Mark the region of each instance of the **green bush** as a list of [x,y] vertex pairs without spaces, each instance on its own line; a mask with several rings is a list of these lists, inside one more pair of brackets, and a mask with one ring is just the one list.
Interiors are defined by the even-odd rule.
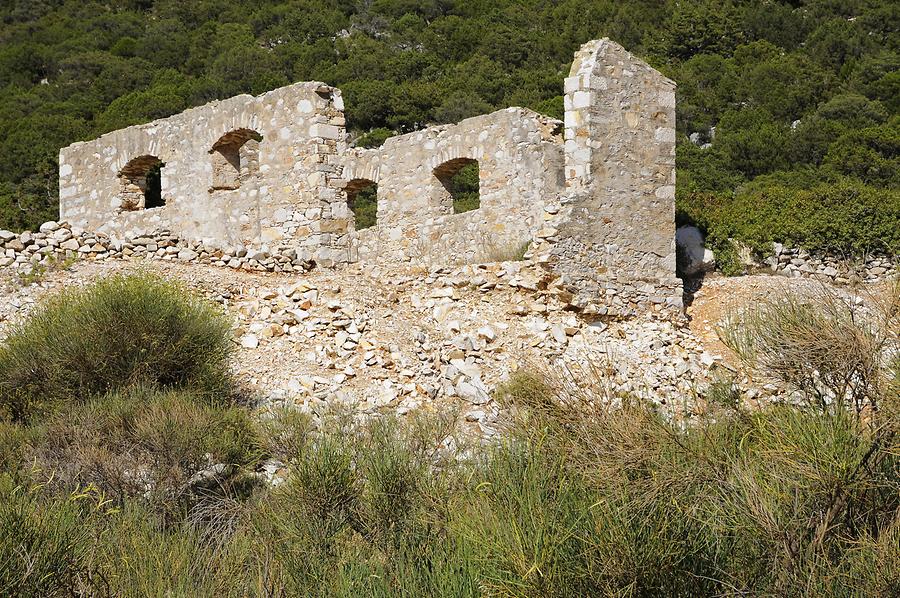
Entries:
[[[540,385],[531,380],[509,386],[505,400],[520,413],[506,441],[478,448],[460,461],[439,458],[433,450],[423,452],[409,427],[387,422],[364,426],[333,421],[292,460],[291,475],[282,486],[236,508],[231,532],[206,537],[191,526],[158,527],[151,511],[129,499],[118,512],[50,495],[6,495],[0,510],[0,551],[13,558],[0,565],[5,585],[53,596],[101,579],[114,595],[272,596],[503,596],[542,597],[590,596],[835,595],[892,596],[898,586],[898,448],[881,417],[874,425],[850,411],[809,410],[784,405],[752,412],[723,406],[686,428],[663,417],[652,405],[623,398],[620,406],[597,402],[599,386],[574,394],[551,379]],[[27,538],[33,554],[41,556],[42,585],[35,585],[17,548]]]
[[745,108],[738,110],[728,110],[718,124],[714,146],[726,156],[730,167],[750,178],[786,168],[788,159],[787,152],[789,137],[789,128],[782,123],[774,120],[771,114],[760,108]]
[[736,239],[763,253],[770,252],[772,241],[813,250],[822,250],[851,255],[859,255],[873,250],[896,254],[900,251],[900,229],[895,225],[900,219],[900,191],[869,186],[855,179],[839,177],[808,186],[804,171],[789,175],[764,177],[747,185],[735,194],[685,193],[678,196],[679,221],[693,222],[704,228],[714,249],[720,249],[727,239]]
[[47,419],[45,438],[31,451],[36,464],[65,489],[92,484],[121,505],[128,499],[142,499],[154,510],[171,518],[180,518],[197,498],[188,482],[195,473],[216,464],[223,464],[229,468],[217,481],[219,492],[232,490],[241,468],[255,463],[262,453],[255,428],[244,408],[211,406],[189,393],[172,391],[160,392],[145,388],[131,389],[63,407]]
[[13,483],[7,475],[0,474],[0,595],[11,597],[47,596],[51,598],[90,594],[90,590],[100,590],[91,581],[89,562],[91,542],[95,531],[84,516],[84,504],[76,497],[42,497],[40,487],[27,488]]
[[148,384],[166,389],[183,389],[208,402],[227,402],[231,389],[227,361],[232,349],[229,322],[215,307],[178,285],[150,275],[115,275],[84,288],[64,291],[41,306],[22,323],[13,328],[0,348],[0,411],[16,420],[24,420],[66,402],[86,400],[92,396],[139,384]]
[[445,433],[440,417],[402,426],[391,420],[376,421],[365,427],[329,416],[325,429],[293,458],[292,476],[267,499],[252,517],[252,536],[271,554],[288,595],[321,596],[469,596],[475,593],[476,584],[459,545],[448,533],[450,486],[455,483],[455,463],[434,456],[435,443],[439,444]]
[[240,592],[243,581],[241,560],[204,542],[202,537],[189,528],[162,529],[154,523],[153,513],[132,504],[120,512],[108,517],[104,523],[105,535],[95,546],[96,554],[94,561],[97,576],[105,580],[112,596],[193,596],[205,598],[254,595]]
[[843,135],[829,147],[824,159],[825,166],[843,175],[856,177],[870,185],[879,186],[895,190],[900,189],[900,118],[894,118],[892,122],[885,125],[856,130]]

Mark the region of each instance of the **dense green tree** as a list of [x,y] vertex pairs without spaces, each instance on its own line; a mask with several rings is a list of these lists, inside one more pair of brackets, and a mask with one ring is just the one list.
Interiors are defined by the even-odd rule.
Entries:
[[801,116],[821,98],[825,87],[825,75],[810,60],[801,55],[779,55],[738,70],[744,74],[739,80],[737,95],[744,98],[753,105],[767,110],[775,119],[791,121]]
[[851,131],[842,136],[830,146],[824,160],[826,166],[841,174],[858,178],[873,186],[895,188],[900,188],[900,117],[895,117],[890,124]]
[[694,55],[707,53],[728,55],[744,37],[739,25],[735,8],[730,2],[721,2],[714,0],[687,0],[673,3],[672,15],[667,28],[668,42],[666,50],[670,56],[679,59],[688,59]]
[[678,129],[687,133],[705,131],[715,124],[726,110],[734,104],[737,81],[732,61],[715,54],[701,54],[692,57],[682,65],[675,75],[680,91],[677,107],[678,112],[677,125]]
[[830,146],[847,131],[847,127],[839,121],[827,119],[815,114],[803,119],[792,131],[788,145],[788,155],[795,165],[804,164],[821,165],[824,158]]
[[723,152],[732,168],[743,173],[746,177],[750,178],[787,167],[787,147],[789,127],[773,120],[767,111],[757,108],[745,108],[740,110],[730,110],[725,113],[716,130],[715,146]]

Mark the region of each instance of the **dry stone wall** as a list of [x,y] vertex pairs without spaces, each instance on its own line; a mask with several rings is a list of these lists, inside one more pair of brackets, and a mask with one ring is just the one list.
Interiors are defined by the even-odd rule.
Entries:
[[759,264],[777,273],[793,277],[808,278],[841,285],[854,284],[862,282],[873,283],[895,279],[898,275],[898,257],[884,254],[870,254],[862,258],[850,259],[825,253],[811,253],[803,249],[786,247],[776,242],[773,246],[772,255]]
[[[424,266],[509,260],[531,247],[526,255],[545,265],[554,288],[570,297],[572,305],[600,314],[629,315],[646,308],[674,313],[681,308],[681,284],[675,276],[674,211],[675,84],[606,38],[587,43],[577,54],[565,86],[565,124],[523,108],[508,109],[387,139],[382,147],[370,150],[347,148],[341,91],[321,83],[298,83],[256,97],[240,96],[70,146],[60,152],[60,219],[78,228],[106,235],[116,247],[163,231],[218,258],[252,254],[286,257],[288,264],[336,265],[351,262],[420,264]],[[455,214],[448,181],[463,165],[478,162],[480,202],[476,210]],[[349,201],[371,182],[378,185],[376,225],[357,231]]]
[[249,271],[303,273],[313,265],[292,249],[270,252],[263,250],[248,250],[242,247],[209,247],[200,242],[181,239],[170,231],[165,230],[127,240],[114,239],[102,232],[93,232],[62,222],[51,221],[41,225],[39,231],[16,233],[0,229],[0,268],[8,267],[21,274],[31,274],[81,260],[98,261],[113,259],[145,259],[205,264]]

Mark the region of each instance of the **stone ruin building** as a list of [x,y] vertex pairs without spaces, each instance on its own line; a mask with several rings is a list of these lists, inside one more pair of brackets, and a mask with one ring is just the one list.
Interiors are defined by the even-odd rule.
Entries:
[[[347,142],[341,90],[318,82],[297,83],[256,96],[241,95],[66,147],[60,151],[60,220],[125,241],[164,230],[211,247],[290,248],[323,268],[351,262],[405,263],[427,267],[494,260],[530,245],[529,255],[546,267],[553,284],[572,296],[571,303],[610,313],[627,313],[653,305],[657,310],[680,309],[682,289],[675,275],[675,83],[606,38],[586,43],[577,53],[565,83],[565,119],[563,123],[524,108],[511,108],[390,138],[378,149],[352,148]],[[477,161],[479,194],[477,209],[455,214],[449,182],[460,169]],[[358,231],[351,206],[359,193],[377,184],[376,224]]]

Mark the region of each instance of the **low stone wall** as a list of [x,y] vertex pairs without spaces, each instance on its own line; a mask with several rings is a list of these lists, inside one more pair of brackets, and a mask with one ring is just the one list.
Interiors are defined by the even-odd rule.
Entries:
[[209,247],[198,241],[183,240],[167,230],[131,239],[114,239],[103,232],[90,232],[66,223],[48,222],[43,224],[38,232],[24,232],[19,234],[8,231],[0,230],[0,268],[6,267],[25,273],[66,260],[79,259],[96,260],[141,258],[206,264],[245,270],[277,272],[304,272],[313,264],[299,255],[295,249],[286,247],[270,251],[248,249],[242,246],[228,247]]
[[811,253],[805,250],[796,248],[788,248],[776,243],[773,248],[773,255],[765,261],[765,265],[774,272],[794,277],[813,278],[837,284],[848,284],[860,282],[872,283],[897,278],[899,260],[883,254],[874,254],[863,257],[847,259],[842,257],[820,253]]

